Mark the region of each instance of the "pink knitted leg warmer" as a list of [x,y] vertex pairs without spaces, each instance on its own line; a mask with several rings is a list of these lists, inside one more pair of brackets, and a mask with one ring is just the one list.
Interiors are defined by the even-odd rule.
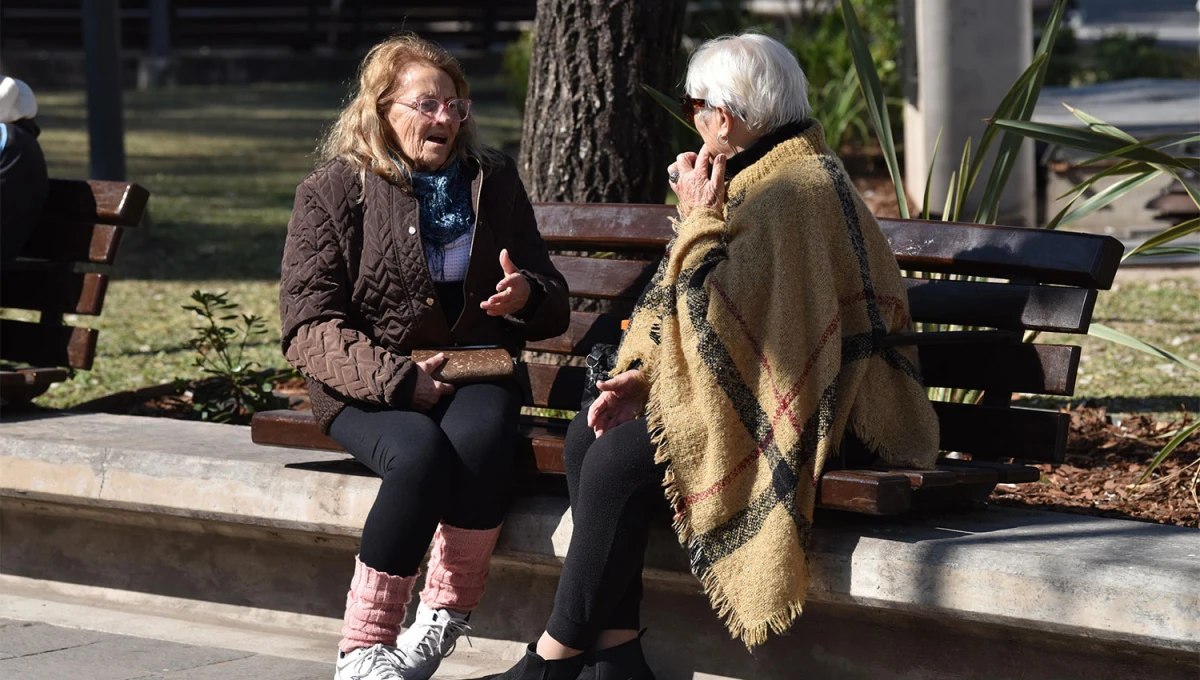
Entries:
[[461,612],[470,612],[476,608],[483,593],[489,569],[489,560],[500,532],[500,527],[484,530],[470,530],[453,527],[443,523],[439,525],[434,537],[428,567],[428,572],[421,598],[426,607],[433,609],[450,609]]
[[417,576],[399,577],[376,570],[365,564],[356,555],[354,576],[348,593],[341,641],[338,648],[345,653],[363,647],[369,647],[376,644],[395,645],[401,627]]

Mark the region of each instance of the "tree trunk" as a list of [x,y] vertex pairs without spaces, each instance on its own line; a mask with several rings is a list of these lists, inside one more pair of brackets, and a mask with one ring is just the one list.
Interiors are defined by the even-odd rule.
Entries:
[[669,114],[642,89],[642,83],[672,94],[679,86],[673,81],[675,60],[678,53],[686,0],[615,0],[607,2],[588,0],[539,0],[521,149],[520,168],[532,201],[662,203],[667,191],[666,172],[669,137]]

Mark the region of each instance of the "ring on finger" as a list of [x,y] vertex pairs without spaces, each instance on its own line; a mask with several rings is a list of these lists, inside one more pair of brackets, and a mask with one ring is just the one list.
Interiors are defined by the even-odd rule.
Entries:
[[670,183],[673,184],[677,183],[680,177],[680,173],[676,170],[670,172],[668,178]]

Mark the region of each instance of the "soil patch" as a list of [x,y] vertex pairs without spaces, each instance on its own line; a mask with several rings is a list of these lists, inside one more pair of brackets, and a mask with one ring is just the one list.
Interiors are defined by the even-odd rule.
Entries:
[[1108,417],[1105,408],[1081,407],[1071,410],[1071,429],[1065,463],[1059,464],[1041,464],[1042,479],[1038,483],[998,486],[991,499],[996,505],[1027,507],[1195,527],[1200,526],[1200,502],[1197,485],[1200,480],[1200,437],[1191,437],[1175,449],[1142,485],[1136,484],[1156,455],[1193,416],[1172,422],[1157,421],[1148,415],[1136,415],[1117,421]]
[[[136,390],[111,394],[78,405],[71,410],[154,417],[199,420],[199,416],[194,409],[192,394],[196,388],[213,383],[213,379],[177,384],[156,385]],[[277,407],[301,410],[311,408],[305,381],[290,371],[282,371],[274,383],[273,393],[279,402]]]

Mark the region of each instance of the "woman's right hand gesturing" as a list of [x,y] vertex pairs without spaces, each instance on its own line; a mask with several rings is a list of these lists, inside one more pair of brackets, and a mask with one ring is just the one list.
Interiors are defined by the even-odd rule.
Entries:
[[600,437],[607,431],[619,425],[637,418],[643,412],[648,396],[648,387],[640,371],[635,369],[623,372],[609,380],[596,383],[600,393],[589,409],[587,425],[592,428],[596,436]]
[[433,408],[442,397],[451,395],[455,390],[453,385],[435,380],[432,375],[445,361],[444,353],[439,353],[421,362],[415,362],[418,369],[417,382],[413,395],[411,405],[418,410],[425,411]]

